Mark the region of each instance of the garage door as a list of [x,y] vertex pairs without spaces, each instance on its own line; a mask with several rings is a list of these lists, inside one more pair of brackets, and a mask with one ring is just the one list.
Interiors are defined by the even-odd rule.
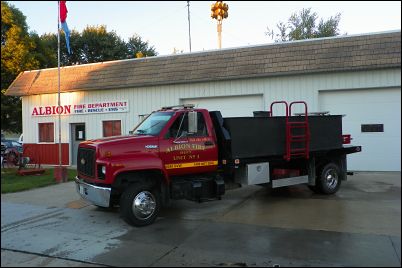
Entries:
[[212,111],[216,110],[221,112],[223,117],[234,117],[249,116],[253,116],[253,111],[261,111],[263,108],[263,95],[249,95],[247,96],[214,97],[208,98],[201,98],[185,99],[181,99],[181,104],[193,104],[199,108],[204,108]]
[[392,89],[374,89],[320,92],[319,97],[320,111],[330,111],[331,114],[346,114],[343,118],[343,134],[352,134],[352,144],[357,145],[362,145],[362,152],[354,154],[348,155],[348,169],[362,171],[401,171],[401,88],[394,88]]

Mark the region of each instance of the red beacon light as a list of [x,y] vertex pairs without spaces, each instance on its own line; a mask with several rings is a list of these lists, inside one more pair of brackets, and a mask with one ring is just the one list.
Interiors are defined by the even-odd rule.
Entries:
[[343,136],[342,134],[343,144],[350,144],[352,139],[351,136],[351,134],[344,134]]

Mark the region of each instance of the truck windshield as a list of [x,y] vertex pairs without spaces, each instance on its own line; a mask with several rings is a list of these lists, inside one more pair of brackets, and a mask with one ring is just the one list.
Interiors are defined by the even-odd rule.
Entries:
[[154,136],[159,135],[160,132],[173,115],[173,112],[154,112],[142,122],[135,128],[133,134],[136,135],[150,135]]

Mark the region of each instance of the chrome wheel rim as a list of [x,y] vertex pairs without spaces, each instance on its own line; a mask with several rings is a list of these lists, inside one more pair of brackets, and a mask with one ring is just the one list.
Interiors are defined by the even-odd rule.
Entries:
[[136,218],[143,220],[146,220],[150,218],[154,213],[156,209],[156,200],[154,196],[151,192],[147,191],[142,191],[136,195],[133,201],[132,208],[132,210]]
[[325,173],[325,180],[326,184],[329,189],[335,189],[338,183],[338,175],[336,171],[337,170],[331,169]]

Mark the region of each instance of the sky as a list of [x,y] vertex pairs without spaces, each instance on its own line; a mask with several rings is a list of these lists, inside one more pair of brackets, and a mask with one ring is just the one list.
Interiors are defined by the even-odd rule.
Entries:
[[[280,22],[286,22],[293,13],[298,12],[304,8],[310,8],[325,20],[341,12],[341,17],[339,28],[341,34],[352,35],[397,30],[401,30],[401,1],[255,1],[223,1],[229,5],[229,17],[223,21],[222,32],[222,48],[229,48],[265,44],[275,42],[270,37],[266,36],[267,26],[277,31],[276,24]],[[67,1],[68,14],[67,21],[70,30],[76,30],[80,32],[88,25],[106,25],[108,31],[113,31],[127,42],[129,37],[137,34],[155,48],[159,56],[172,54],[175,49],[185,53],[190,52],[189,39],[189,29],[187,1]],[[214,1],[190,1],[190,22],[191,48],[192,52],[218,49],[217,22],[210,18],[210,8]],[[57,32],[57,1],[7,1],[24,13],[30,31],[34,31],[40,34]]]

